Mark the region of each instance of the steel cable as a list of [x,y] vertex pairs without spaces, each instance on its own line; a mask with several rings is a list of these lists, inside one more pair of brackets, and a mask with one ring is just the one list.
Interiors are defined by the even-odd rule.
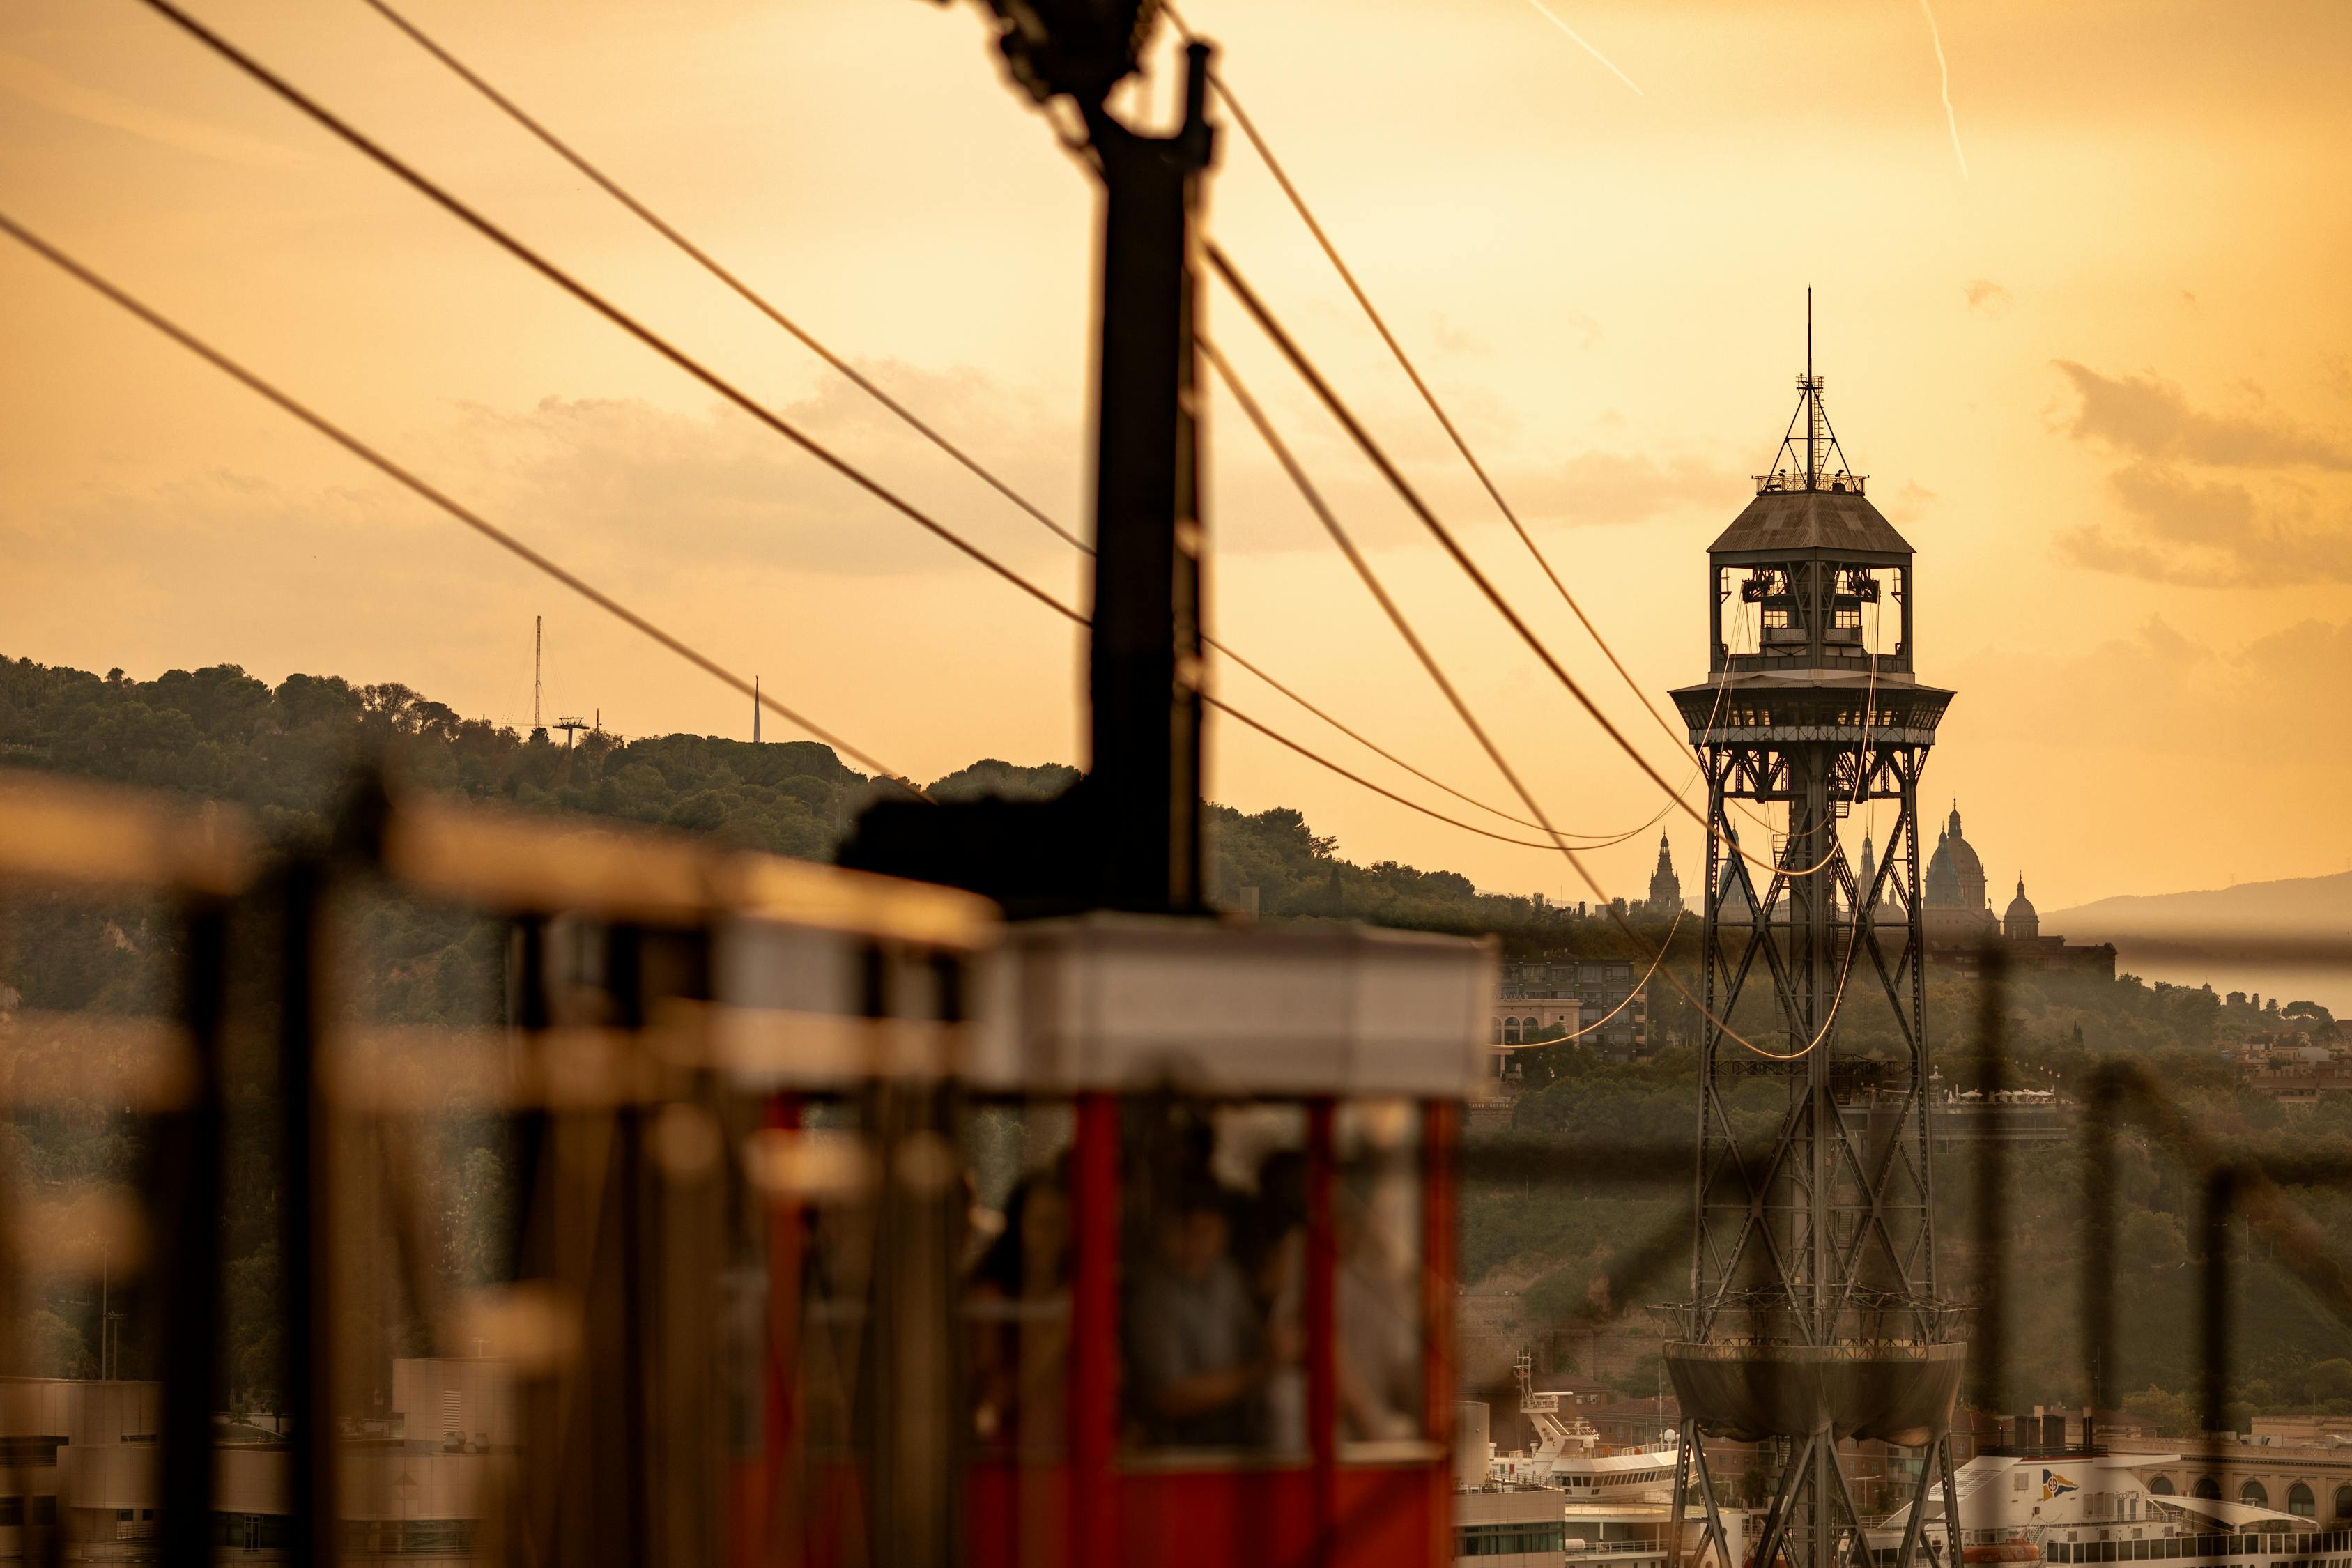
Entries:
[[[1617,911],[1610,895],[1566,837],[1549,826],[1541,806],[1376,574],[1223,353],[1204,335],[1195,335],[1204,355],[1412,654],[1486,755],[1597,899],[1601,911],[1638,951],[1648,946]],[[1773,1060],[1792,1060],[1809,1053],[1827,1038],[1840,1010],[1859,934],[1850,938],[1837,994],[1829,1015],[1805,1047],[1794,1053],[1779,1053],[1756,1044],[1708,1007],[1664,964],[1686,910],[1678,910],[1664,940],[1655,947],[1643,979],[1601,1020],[1564,1038],[1572,1040],[1607,1025],[1660,973],[1711,1023],[1748,1050]],[[1856,799],[1865,786],[1870,771],[1866,758],[1857,763]],[[1827,868],[1840,852],[1832,837],[1832,847],[1812,869]],[[1726,837],[1734,851],[1751,860],[1731,837]],[[1875,654],[1871,679],[1874,691]],[[1867,729],[1861,743],[1867,750]]]
[[[709,273],[942,452],[1061,541],[1092,558],[1094,547],[857,369],[606,173],[385,0],[362,0],[370,7],[562,160]],[[1523,826],[1537,826],[1455,788],[1368,738],[1214,637],[1203,633],[1205,645],[1341,734],[1423,782],[1475,808]]]
[[[1401,343],[1244,107],[1219,72],[1211,68],[1208,81],[1299,218],[1436,421],[1556,592],[1643,709],[1679,748],[1685,740],[1660,712],[1548,558]],[[1175,6],[1164,6],[1181,34],[1190,42],[1198,38]]]
[[394,460],[53,245],[5,213],[0,213],[0,231],[198,357],[454,518],[635,629],[877,774],[920,795],[904,774],[776,699],[476,512]]

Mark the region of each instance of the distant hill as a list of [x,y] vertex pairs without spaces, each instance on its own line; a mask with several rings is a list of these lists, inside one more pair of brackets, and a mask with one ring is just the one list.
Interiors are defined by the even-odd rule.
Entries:
[[[379,755],[398,782],[538,810],[580,812],[699,832],[783,855],[829,860],[866,804],[897,789],[845,765],[829,747],[812,742],[756,742],[682,733],[626,739],[592,730],[570,744],[470,719],[403,685],[295,674],[273,687],[230,665],[170,671],[147,681],[0,658],[0,765],[91,776],[245,805],[275,840],[320,839],[360,757]],[[1456,872],[1347,858],[1297,811],[1281,806],[1246,815],[1213,803],[1207,808],[1212,900],[1228,908],[1253,901],[1265,917],[1349,918],[1389,926],[1499,935],[1514,946],[1623,958],[1642,951],[1607,923],[1539,897],[1483,892]],[[1079,776],[1068,764],[1021,765],[992,758],[973,763],[928,785],[938,798],[1051,798]]]
[[2224,889],[2110,898],[2042,915],[2042,929],[2078,942],[2110,942],[2117,945],[2119,968],[2148,978],[2191,985],[2210,984],[2219,992],[2243,990],[2291,1000],[2307,996],[2340,1013],[2352,1009],[2352,965],[2326,969],[2283,964],[2262,951],[2269,939],[2352,939],[2352,871],[2324,876],[2247,883]]

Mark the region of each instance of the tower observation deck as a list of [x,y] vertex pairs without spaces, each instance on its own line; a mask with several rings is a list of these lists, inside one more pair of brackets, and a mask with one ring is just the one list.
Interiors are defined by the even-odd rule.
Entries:
[[[1766,1441],[1783,1463],[1752,1563],[1816,1568],[1871,1561],[1836,1445],[1867,1437],[1926,1450],[1898,1568],[1911,1568],[1930,1479],[1952,1475],[1948,1427],[1963,1361],[1951,1306],[1938,1289],[1931,1209],[1918,784],[1951,691],[1920,683],[1914,669],[1914,550],[1874,505],[1838,446],[1810,359],[1797,407],[1770,472],[1708,552],[1709,679],[1672,693],[1707,778],[1709,819],[1699,995],[1703,1005],[1695,1237],[1687,1300],[1665,1310],[1673,1327],[1664,1352],[1684,1415],[1683,1464],[1708,1511],[1708,1536],[1729,1564],[1706,1474],[1707,1441]],[[1780,1121],[1769,1141],[1734,1135],[1733,1099],[1754,1099],[1758,1079],[1776,1088]],[[1894,1044],[1842,1049],[1841,1025],[1892,1013]],[[1862,814],[1884,852],[1858,875],[1840,825]]]

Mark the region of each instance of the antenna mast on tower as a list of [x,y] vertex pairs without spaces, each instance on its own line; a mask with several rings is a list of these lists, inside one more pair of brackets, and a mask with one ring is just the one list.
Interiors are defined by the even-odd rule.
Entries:
[[1812,290],[1809,285],[1807,292],[1807,361],[1804,385],[1808,409],[1807,489],[1819,489],[1822,418],[1821,393],[1822,383],[1814,371],[1813,344]]
[[534,616],[534,666],[533,701],[531,729],[534,734],[541,730],[541,670],[543,648],[543,616]]
[[[1769,473],[1757,476],[1758,493],[1801,490],[1864,493],[1866,477],[1853,472],[1826,414],[1822,397],[1824,379],[1814,371],[1812,289],[1807,289],[1806,367],[1799,381],[1800,400]],[[1796,431],[1801,421],[1805,433],[1803,449],[1796,447]]]

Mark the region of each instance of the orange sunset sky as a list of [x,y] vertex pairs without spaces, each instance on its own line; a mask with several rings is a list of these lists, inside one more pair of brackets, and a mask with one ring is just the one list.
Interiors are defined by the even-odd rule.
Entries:
[[[1772,6],[1678,1],[1527,0],[1190,0],[1187,16],[1536,534],[1653,696],[1705,675],[1704,546],[1745,503],[1792,406],[1810,284],[1830,413],[1876,500],[1920,551],[1919,672],[1959,691],[1928,774],[1935,809],[1957,795],[1997,887],[2021,870],[2044,910],[2093,898],[2346,869],[2352,607],[2352,5],[1941,0],[1843,0]],[[0,206],[543,548],[919,781],[982,758],[1078,761],[1081,660],[1069,627],[742,417],[285,108],[133,0],[17,0],[0,13]],[[977,8],[920,2],[409,0],[414,17],[835,347],[1075,527],[1086,518],[1096,190],[1001,78]],[[528,722],[532,616],[547,616],[549,704],[624,731],[749,734],[749,704],[486,545],[17,247],[0,244],[0,558],[8,565],[0,655],[139,675],[215,662],[407,683],[470,714]],[[190,0],[203,16],[751,390],[1069,600],[1084,592],[1073,552],[900,427],[481,102],[357,0]],[[1213,626],[1225,639],[1393,749],[1498,804],[1505,793],[1221,391],[1208,405]],[[1203,314],[1563,826],[1595,834],[1639,825],[1659,795],[1496,623],[1213,285]],[[1689,766],[1615,679],[1494,513],[1238,134],[1226,134],[1206,221],[1534,623],[1664,772]],[[1590,896],[1557,856],[1476,838],[1402,810],[1226,724],[1213,735],[1212,795],[1244,809],[1296,805],[1349,857],[1459,868],[1489,889]],[[1234,670],[1213,671],[1222,693],[1417,797],[1443,802]],[[1646,878],[1655,830],[1595,860],[1614,890]],[[1166,36],[1132,110],[1165,115]],[[1697,830],[1668,824],[1687,875]]]

